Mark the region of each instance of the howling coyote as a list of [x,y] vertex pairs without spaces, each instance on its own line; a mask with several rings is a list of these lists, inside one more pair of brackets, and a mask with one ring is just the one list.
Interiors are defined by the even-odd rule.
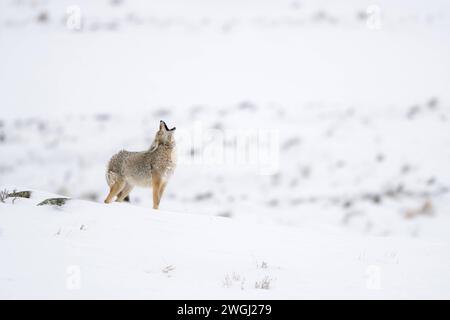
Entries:
[[123,150],[114,155],[109,161],[106,174],[106,179],[110,188],[110,192],[104,202],[109,204],[117,196],[116,201],[120,202],[127,198],[134,186],[147,187],[152,187],[153,191],[153,208],[158,209],[160,201],[167,183],[174,171],[176,164],[176,159],[174,133],[176,128],[169,129],[164,121],[160,121],[160,127],[149,150],[140,152],[131,152]]

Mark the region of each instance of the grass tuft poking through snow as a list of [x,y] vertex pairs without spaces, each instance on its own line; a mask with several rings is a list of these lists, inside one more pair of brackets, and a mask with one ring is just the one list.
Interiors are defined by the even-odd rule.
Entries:
[[272,280],[269,276],[265,276],[262,280],[255,282],[255,288],[258,289],[269,290],[271,288],[271,284]]
[[46,199],[41,202],[36,205],[38,206],[48,205],[59,206],[63,206],[71,198],[48,198],[50,199]]

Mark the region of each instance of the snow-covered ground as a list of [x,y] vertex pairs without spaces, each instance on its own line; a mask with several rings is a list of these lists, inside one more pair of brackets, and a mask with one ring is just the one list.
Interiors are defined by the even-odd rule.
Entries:
[[86,201],[72,200],[62,207],[35,206],[47,196],[36,192],[31,199],[6,200],[0,216],[2,262],[0,266],[0,298],[129,298],[152,299],[177,298],[184,299],[201,298],[205,299],[278,298],[441,298],[450,296],[450,247],[440,242],[394,237],[366,237],[329,227],[287,227],[238,222],[224,217],[206,217],[197,215],[154,210],[127,204],[113,204],[109,206]]
[[[32,198],[0,203],[0,296],[5,297],[121,297],[164,298],[168,297],[291,298],[329,297],[392,298],[430,297],[449,298],[450,189],[450,2],[441,0],[423,1],[251,1],[171,1],[7,0],[0,3],[0,190],[37,190]],[[151,190],[133,190],[130,204],[103,205],[106,196],[105,167],[109,157],[120,149],[143,150],[149,147],[160,119],[177,128],[180,161],[161,204],[161,213],[151,210]],[[269,144],[268,157],[257,156],[256,162],[239,163],[237,141],[250,132]],[[58,210],[34,205],[45,197],[45,192],[77,198]],[[82,275],[80,290],[67,289],[72,267]],[[255,289],[255,283],[267,276],[272,279],[270,290]],[[205,156],[218,151],[213,161]],[[172,264],[174,271],[161,271]],[[77,29],[77,11],[82,19]]]

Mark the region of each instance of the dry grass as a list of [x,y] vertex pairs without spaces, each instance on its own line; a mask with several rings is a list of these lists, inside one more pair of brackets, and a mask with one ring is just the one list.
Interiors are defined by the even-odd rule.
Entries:
[[272,280],[269,276],[265,276],[261,281],[257,281],[255,284],[255,288],[258,289],[269,290],[271,286],[271,282]]
[[223,287],[228,288],[230,288],[237,284],[240,286],[241,290],[244,290],[245,284],[245,278],[238,274],[234,272],[230,275],[231,274],[226,274],[224,279],[222,283]]
[[0,191],[0,202],[5,203],[5,201],[8,197],[9,199],[9,194],[10,194],[8,190],[4,189],[5,190]]

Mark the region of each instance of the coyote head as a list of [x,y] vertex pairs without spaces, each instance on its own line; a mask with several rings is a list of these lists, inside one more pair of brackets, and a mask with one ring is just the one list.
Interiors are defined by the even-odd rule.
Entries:
[[154,140],[150,149],[150,151],[153,151],[157,149],[159,145],[172,145],[174,142],[174,133],[176,129],[176,126],[171,129],[168,128],[165,122],[161,120],[158,132],[157,132]]

